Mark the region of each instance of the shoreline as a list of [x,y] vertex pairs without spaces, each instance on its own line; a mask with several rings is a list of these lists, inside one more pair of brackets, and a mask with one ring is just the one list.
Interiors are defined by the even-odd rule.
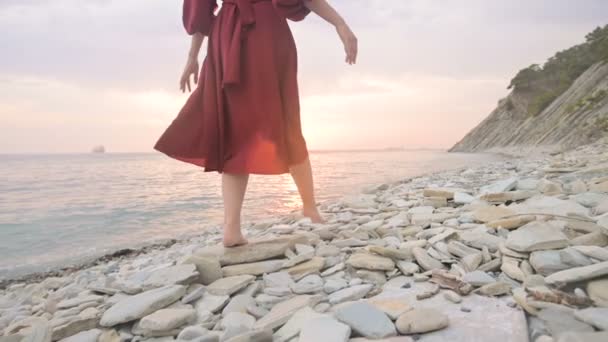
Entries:
[[[138,246],[126,247],[121,247],[103,253],[98,255],[88,255],[82,256],[80,261],[70,264],[52,265],[48,266],[46,270],[42,271],[27,272],[26,274],[11,277],[10,274],[4,279],[0,278],[0,290],[5,290],[10,286],[16,284],[28,284],[42,281],[46,278],[53,277],[62,277],[108,262],[126,259],[133,258],[153,252],[160,252],[181,243],[187,243],[194,239],[200,238],[211,232],[219,229],[219,225],[209,225],[202,228],[203,233],[191,233],[181,237],[168,239],[156,240],[145,242]],[[367,189],[374,189],[385,185],[392,186],[406,182],[419,177],[431,176],[448,172],[452,172],[466,168],[469,166],[458,166],[437,171],[429,172],[425,172],[407,177],[402,178],[389,182],[378,184],[370,184],[363,186],[359,189],[358,194],[364,194]],[[516,155],[508,151],[478,152],[451,152],[443,151],[450,154],[472,154],[494,156],[500,157],[500,159],[489,162],[488,164],[504,162],[506,160],[512,160],[524,158],[520,155]],[[269,217],[255,218],[244,223],[244,228],[253,226],[259,221],[265,221],[273,218]],[[319,206],[328,205],[340,201],[348,195],[340,195],[333,199],[319,202]],[[298,211],[283,215],[282,220],[291,217],[299,215]],[[480,162],[477,164],[482,164],[485,162]]]

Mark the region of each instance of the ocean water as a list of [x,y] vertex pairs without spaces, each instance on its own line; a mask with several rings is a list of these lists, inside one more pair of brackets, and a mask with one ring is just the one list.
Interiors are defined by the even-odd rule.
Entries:
[[[219,174],[203,173],[200,168],[173,160],[158,153],[124,154],[104,154],[36,155],[0,155],[0,279],[12,278],[75,263],[82,259],[102,255],[121,248],[136,247],[172,238],[182,238],[196,234],[209,225],[221,223],[222,208]],[[311,152],[318,201],[325,201],[360,192],[366,186],[394,181],[421,174],[499,160],[500,156],[484,154],[451,154],[441,151],[420,150],[416,151],[330,152]],[[288,213],[299,208],[300,202],[297,190],[289,175],[275,176],[251,176],[244,207],[244,220],[248,221]]]

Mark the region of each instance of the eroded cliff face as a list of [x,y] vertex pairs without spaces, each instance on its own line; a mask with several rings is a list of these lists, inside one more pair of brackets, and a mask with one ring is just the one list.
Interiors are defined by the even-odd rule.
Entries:
[[451,152],[473,152],[486,151],[499,148],[529,147],[534,146],[558,149],[567,149],[593,142],[608,135],[608,63],[598,63],[593,65],[580,76],[576,80],[568,89],[537,115],[531,115],[528,111],[531,94],[515,91],[499,102],[498,106],[490,115],[471,131],[459,142],[450,149]]

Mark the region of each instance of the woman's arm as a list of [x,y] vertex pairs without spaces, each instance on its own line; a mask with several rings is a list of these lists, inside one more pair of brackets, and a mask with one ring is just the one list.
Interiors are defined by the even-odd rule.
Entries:
[[358,51],[358,42],[356,37],[345,21],[335,9],[325,0],[312,0],[308,1],[305,1],[305,5],[313,12],[335,27],[339,36],[343,43],[346,54],[346,63],[351,64],[355,64],[356,62]]
[[187,88],[190,93],[191,89],[190,80],[191,75],[193,75],[193,79],[195,86],[198,82],[199,67],[198,58],[199,52],[205,37],[202,33],[196,33],[192,35],[190,50],[188,54],[187,62],[180,80],[180,88],[184,93]]

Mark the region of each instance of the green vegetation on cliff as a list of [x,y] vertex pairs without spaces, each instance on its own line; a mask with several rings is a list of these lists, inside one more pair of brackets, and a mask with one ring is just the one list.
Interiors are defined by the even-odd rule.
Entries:
[[586,42],[556,53],[553,57],[549,58],[543,66],[535,64],[519,71],[512,80],[508,88],[517,93],[525,95],[529,99],[528,108],[528,113],[533,116],[538,114],[569,88],[578,77],[593,64],[602,61],[608,61],[608,25],[597,28],[586,36]]

